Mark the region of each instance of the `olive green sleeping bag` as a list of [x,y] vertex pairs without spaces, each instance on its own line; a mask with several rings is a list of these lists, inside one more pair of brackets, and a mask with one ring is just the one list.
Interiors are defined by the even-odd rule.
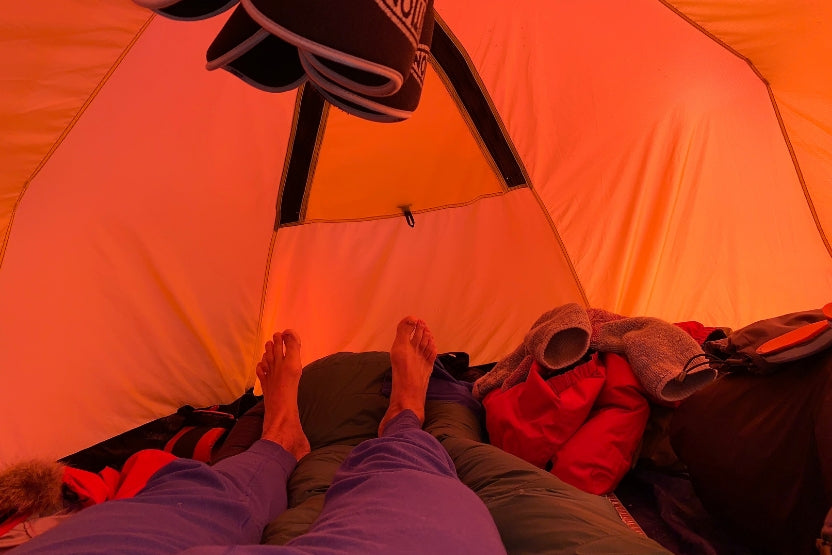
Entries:
[[[658,544],[626,527],[611,504],[604,498],[586,493],[566,484],[551,474],[484,442],[484,433],[479,419],[470,409],[451,402],[427,401],[425,429],[440,440],[452,457],[460,479],[483,500],[495,521],[508,553],[631,554],[668,553]],[[390,369],[389,354],[382,352],[338,353],[314,362],[305,367],[300,384],[299,403],[302,424],[313,451],[300,461],[288,484],[288,509],[265,528],[262,542],[270,544],[283,544],[308,530],[321,511],[326,491],[338,467],[355,445],[377,436],[378,425],[388,405],[388,398],[381,393],[384,376]],[[260,436],[263,410],[262,402],[243,416],[230,434],[216,460],[243,450]]]

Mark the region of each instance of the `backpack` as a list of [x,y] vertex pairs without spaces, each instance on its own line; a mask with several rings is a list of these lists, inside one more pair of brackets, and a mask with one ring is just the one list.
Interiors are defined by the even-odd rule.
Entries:
[[744,371],[752,374],[767,375],[778,371],[783,364],[798,360],[832,348],[832,302],[820,309],[791,313],[755,322],[731,333],[726,338],[703,343],[703,350],[708,354],[713,356],[712,365],[724,371]]

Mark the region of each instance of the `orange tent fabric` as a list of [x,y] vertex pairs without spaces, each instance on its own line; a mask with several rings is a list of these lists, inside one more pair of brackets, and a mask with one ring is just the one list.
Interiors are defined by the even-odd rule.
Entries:
[[[405,313],[419,314],[434,328],[441,350],[467,350],[475,364],[499,359],[513,349],[535,318],[554,305],[576,302],[625,314],[737,327],[775,314],[820,307],[832,292],[832,75],[832,4],[821,2],[712,0],[540,1],[511,6],[495,1],[435,0],[438,17],[466,54],[527,181],[515,187],[501,175],[439,65],[428,72],[420,107],[409,121],[389,125],[367,122],[328,106],[300,222],[275,228],[276,206],[294,138],[298,92],[266,94],[221,71],[205,71],[204,53],[226,16],[190,23],[165,20],[125,0],[47,0],[8,6],[0,23],[0,372],[0,462],[31,456],[60,457],[168,413],[183,404],[204,405],[233,399],[254,383],[254,367],[264,341],[276,328],[294,327],[303,338],[306,361],[340,350],[388,349],[395,322]],[[407,225],[401,207],[411,209],[416,226]]]

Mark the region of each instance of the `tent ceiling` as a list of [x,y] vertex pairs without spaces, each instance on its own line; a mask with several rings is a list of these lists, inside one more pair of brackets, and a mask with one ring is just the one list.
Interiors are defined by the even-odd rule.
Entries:
[[[11,8],[0,25],[0,46],[6,54],[0,64],[6,76],[0,120],[7,129],[23,129],[27,132],[5,138],[8,143],[0,154],[0,230],[5,237],[16,205],[25,188],[86,107],[154,17],[130,2],[113,2],[105,6],[75,0],[57,3],[47,9],[33,3],[21,3]],[[832,72],[827,71],[832,45],[825,23],[832,20],[832,5],[826,3],[773,1],[749,3],[741,1],[661,0],[670,9],[748,61],[770,87],[800,174],[805,183],[807,200],[829,250],[826,231],[832,223]],[[437,9],[445,19],[464,18],[468,6],[463,2],[437,1]],[[486,32],[476,41],[465,40],[468,48],[487,40]],[[219,21],[199,23],[216,31]],[[458,34],[464,26],[454,21],[454,29]],[[0,253],[5,250],[5,238]]]
[[832,255],[829,237],[832,229],[832,74],[829,70],[829,61],[832,57],[832,40],[828,27],[832,19],[832,3],[807,0],[796,2],[767,1],[763,2],[674,0],[665,2],[721,43],[747,60],[758,74],[770,87],[774,106],[782,119],[784,139],[791,147],[798,173],[805,186],[807,199],[828,251]]
[[[437,11],[467,52],[522,166],[529,185],[508,189],[440,75],[430,72],[422,104],[410,121],[389,126],[366,123],[329,107],[307,198],[305,224],[274,228],[297,93],[267,94],[225,73],[204,70],[204,55],[224,16],[192,24],[165,20],[122,0],[48,0],[9,5],[0,24],[0,137],[0,367],[3,373],[0,461],[26,455],[60,456],[175,410],[176,406],[229,400],[253,383],[253,367],[264,339],[275,329],[291,325],[302,333],[307,360],[339,350],[387,349],[391,327],[403,313],[415,312],[433,324],[442,350],[467,350],[475,363],[494,360],[512,350],[536,316],[555,305],[574,300],[626,314],[736,326],[774,314],[821,306],[832,292],[832,259],[827,236],[832,226],[832,41],[832,4],[808,1],[641,0],[519,3],[507,11],[505,1],[436,0]],[[396,216],[406,203],[417,213],[415,229]]]

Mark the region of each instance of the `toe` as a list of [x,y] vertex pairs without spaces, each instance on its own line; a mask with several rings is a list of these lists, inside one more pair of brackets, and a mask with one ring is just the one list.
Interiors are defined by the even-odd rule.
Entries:
[[426,357],[433,365],[433,362],[436,358],[438,353],[435,344],[431,342],[425,352],[426,353]]
[[257,364],[256,369],[256,373],[257,377],[261,380],[261,383],[265,378],[267,374],[267,368],[264,362],[263,363],[262,361]]
[[417,319],[411,316],[407,316],[398,323],[396,334],[396,340],[401,341],[411,341],[417,325]]
[[300,355],[301,344],[299,336],[294,330],[288,329],[283,332],[283,344],[285,348],[285,360],[295,366],[299,366],[301,358]]
[[425,328],[423,333],[422,338],[418,346],[419,350],[424,352],[427,348],[429,344],[433,342],[433,337],[429,329]]
[[397,329],[397,334],[410,336],[418,319],[412,316],[407,316],[398,323]]
[[283,350],[283,337],[280,332],[276,332],[273,336],[272,348],[273,352],[273,356],[275,361],[282,361],[284,353]]
[[274,362],[273,346],[273,342],[270,340],[265,343],[265,349],[263,357],[263,360],[270,369],[273,366]]
[[423,321],[420,320],[416,322],[416,326],[410,341],[414,346],[418,347],[421,343],[423,339],[426,328]]
[[426,335],[427,335],[427,340],[420,345],[420,349],[423,355],[427,360],[431,362],[435,359],[437,352],[435,341],[432,335],[429,331]]
[[287,349],[289,348],[299,350],[301,343],[300,338],[297,332],[291,329],[287,329],[282,332],[283,336],[283,342]]

